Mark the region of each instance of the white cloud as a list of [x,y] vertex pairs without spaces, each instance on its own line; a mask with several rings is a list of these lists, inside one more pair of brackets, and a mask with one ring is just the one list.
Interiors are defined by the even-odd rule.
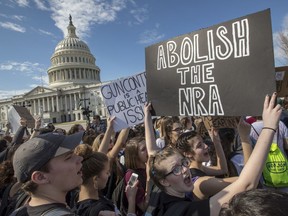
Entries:
[[0,12],[0,16],[5,18],[9,18],[9,16],[5,14],[1,13]]
[[[49,80],[48,75],[44,75],[40,76],[33,76],[32,79],[38,81],[40,82],[38,83],[45,85],[43,86],[47,86],[49,84]],[[37,86],[37,84],[32,84],[35,85]]]
[[18,15],[14,15],[11,17],[15,20],[22,21],[24,17],[25,16]]
[[100,24],[113,21],[117,19],[117,13],[126,7],[127,0],[112,0],[111,3],[106,0],[85,0],[81,1],[75,0],[61,0],[63,1],[55,0],[50,0],[50,8],[52,11],[52,18],[56,23],[55,25],[60,29],[61,29],[65,36],[67,32],[67,26],[69,14],[71,14],[73,23],[77,28],[77,34],[81,39],[89,35],[90,29],[93,24]]
[[130,21],[130,24],[141,24],[146,20],[148,19],[148,10],[145,8],[136,8],[138,9],[134,9],[130,11],[130,12],[134,18],[136,20],[134,21]]
[[54,38],[56,38],[56,36],[51,32],[46,31],[41,29],[39,29],[39,32],[46,35],[51,36]]
[[157,42],[162,39],[165,35],[160,33],[159,32],[159,24],[156,24],[154,29],[147,30],[143,32],[140,36],[140,38],[138,42],[142,44],[149,44]]
[[38,64],[40,63],[23,62],[7,61],[9,62],[1,63],[0,64],[0,71],[16,71],[25,72],[27,75],[41,72],[46,71],[43,67]]
[[[46,73],[46,68],[45,68],[38,63],[25,62],[21,62],[9,61],[10,62],[1,63],[0,61],[0,73],[1,75],[1,71],[7,72],[8,71],[25,73],[26,76],[31,77],[31,79],[34,83],[29,85],[29,87],[34,87],[42,85],[47,86],[48,84],[48,77]],[[9,98],[13,96],[25,93],[31,91],[31,88],[27,89],[17,90],[12,90],[8,91],[0,89],[0,99]]]
[[14,90],[9,90],[9,91],[1,89],[0,90],[0,100],[3,99],[10,98],[17,95],[21,95],[30,91],[31,89]]
[[23,7],[28,7],[29,5],[29,1],[27,0],[16,0],[16,4],[17,2],[18,6]]
[[26,30],[25,28],[20,26],[20,25],[14,23],[8,22],[0,22],[0,26],[3,28],[15,31],[24,33]]
[[35,3],[38,9],[39,8],[41,10],[48,10],[46,11],[50,10],[49,7],[48,8],[45,4],[45,1],[41,0],[34,0]]

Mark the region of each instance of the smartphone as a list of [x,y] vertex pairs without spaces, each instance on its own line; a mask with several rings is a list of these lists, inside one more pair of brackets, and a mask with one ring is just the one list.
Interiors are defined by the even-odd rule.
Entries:
[[128,182],[128,185],[132,187],[134,185],[138,178],[138,174],[134,173],[133,172]]

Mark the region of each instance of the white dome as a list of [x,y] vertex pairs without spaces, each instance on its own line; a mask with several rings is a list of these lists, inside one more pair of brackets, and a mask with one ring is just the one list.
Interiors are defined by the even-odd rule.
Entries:
[[55,52],[57,52],[69,49],[73,49],[85,51],[90,53],[90,50],[86,43],[80,40],[79,38],[71,37],[67,36],[69,37],[67,37],[58,43],[55,49]]
[[86,43],[79,39],[76,34],[76,29],[72,22],[72,17],[70,16],[70,20],[69,24],[67,28],[69,34],[63,40],[58,43],[53,54],[51,58],[51,65],[47,71],[49,79],[49,86],[52,88],[57,88],[62,86],[73,85],[82,85],[100,83],[100,70],[96,63],[96,59],[91,53],[89,48]]

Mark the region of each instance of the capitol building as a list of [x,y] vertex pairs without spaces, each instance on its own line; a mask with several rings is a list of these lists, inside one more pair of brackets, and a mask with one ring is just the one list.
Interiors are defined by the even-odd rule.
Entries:
[[83,114],[83,110],[91,110],[91,115],[96,114],[101,116],[105,116],[106,112],[100,92],[100,88],[102,84],[100,80],[100,69],[96,64],[96,58],[94,57],[86,43],[79,39],[76,34],[76,29],[72,21],[72,17],[70,16],[69,24],[67,28],[68,32],[67,36],[61,41],[57,45],[51,59],[51,65],[47,70],[49,81],[49,87],[39,86],[24,94],[14,96],[11,98],[0,100],[0,128],[4,128],[8,118],[8,111],[12,104],[26,107],[34,117],[36,115],[42,116],[44,122],[51,122],[56,123],[86,120],[86,116]]

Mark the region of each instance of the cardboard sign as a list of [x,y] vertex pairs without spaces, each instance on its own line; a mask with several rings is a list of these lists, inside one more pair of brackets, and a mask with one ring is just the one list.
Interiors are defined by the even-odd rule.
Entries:
[[222,117],[204,116],[206,117],[201,117],[207,130],[211,129],[212,127],[216,129],[225,128],[237,128],[237,127],[240,117]]
[[285,67],[276,67],[275,69],[276,73],[276,77],[277,95],[279,97],[284,97],[288,96],[288,68],[287,66]]
[[117,116],[113,123],[114,131],[118,131],[124,128],[127,128],[131,126],[136,125],[143,122],[144,118],[144,111],[143,107],[147,100],[146,83],[146,72],[120,79],[110,83],[101,87],[101,93],[103,97],[108,112],[110,116]]
[[15,133],[20,126],[20,120],[21,118],[25,118],[27,121],[27,127],[30,128],[34,128],[35,124],[35,121],[33,117],[30,113],[27,108],[21,106],[13,105],[12,105],[8,112],[8,121],[10,124],[12,133]]
[[262,112],[263,102],[266,94],[272,94],[276,89],[275,84],[274,59],[273,52],[270,10],[260,12],[187,34],[147,47],[145,51],[146,57],[147,89],[148,98],[152,103],[155,110],[155,115],[174,116],[241,116],[248,115],[259,116]]

